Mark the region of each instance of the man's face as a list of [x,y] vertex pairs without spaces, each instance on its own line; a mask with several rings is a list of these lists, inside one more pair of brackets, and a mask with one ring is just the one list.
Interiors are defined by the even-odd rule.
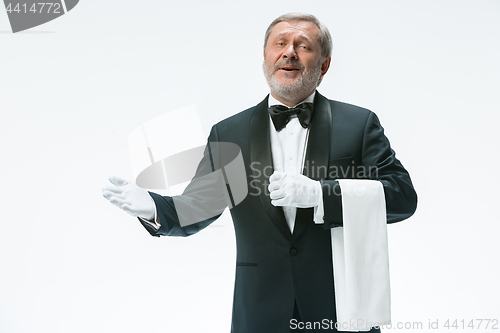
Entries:
[[274,28],[269,36],[264,54],[264,62],[263,66],[265,75],[273,95],[289,98],[298,97],[302,99],[306,97],[314,91],[318,83],[320,77],[324,75],[328,69],[330,61],[330,57],[323,59],[321,55],[321,45],[319,39],[319,29],[314,23],[305,21],[289,21],[278,23]]

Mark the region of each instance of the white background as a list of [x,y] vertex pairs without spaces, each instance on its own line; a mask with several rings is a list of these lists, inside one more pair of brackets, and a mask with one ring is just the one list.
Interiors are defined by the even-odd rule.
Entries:
[[378,114],[396,153],[411,175],[420,198],[417,213],[405,222],[389,226],[393,322],[422,322],[426,333],[429,320],[439,320],[440,332],[446,319],[494,318],[500,320],[499,265],[499,165],[500,4],[497,0],[341,1],[186,1],[173,3],[169,1],[82,0],[73,10],[58,19],[20,34],[11,34],[6,12],[0,9],[0,213],[0,332],[229,332],[230,324],[235,255],[234,234],[228,214],[203,232],[189,238],[152,238],[135,219],[114,207],[100,195],[110,173],[132,177],[127,142],[130,131],[142,123],[165,112],[191,104],[197,106],[206,135],[213,123],[260,102],[268,91],[261,69],[264,30],[275,17],[292,10],[313,13],[331,30],[335,44],[332,67],[318,90],[327,97],[369,108]]

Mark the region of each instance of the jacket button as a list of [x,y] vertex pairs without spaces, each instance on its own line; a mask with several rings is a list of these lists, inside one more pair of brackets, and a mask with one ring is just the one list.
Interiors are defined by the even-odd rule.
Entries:
[[292,247],[289,252],[291,254],[289,255],[296,256],[298,254],[298,250],[296,248]]

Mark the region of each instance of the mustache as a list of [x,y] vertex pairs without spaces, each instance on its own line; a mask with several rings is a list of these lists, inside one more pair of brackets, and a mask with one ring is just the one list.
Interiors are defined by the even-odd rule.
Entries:
[[298,68],[302,71],[303,71],[304,67],[296,60],[285,60],[277,63],[276,64],[274,67],[274,72],[276,72],[280,68],[286,65],[292,66]]

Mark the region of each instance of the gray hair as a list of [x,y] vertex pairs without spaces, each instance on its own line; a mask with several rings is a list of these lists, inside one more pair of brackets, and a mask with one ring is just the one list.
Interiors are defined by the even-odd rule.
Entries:
[[281,22],[290,21],[305,21],[314,23],[320,30],[319,37],[321,48],[321,54],[323,58],[330,57],[332,53],[332,39],[327,27],[318,20],[314,15],[302,13],[289,13],[280,16],[273,21],[269,26],[266,31],[265,35],[264,50],[266,48],[269,36],[276,25]]

